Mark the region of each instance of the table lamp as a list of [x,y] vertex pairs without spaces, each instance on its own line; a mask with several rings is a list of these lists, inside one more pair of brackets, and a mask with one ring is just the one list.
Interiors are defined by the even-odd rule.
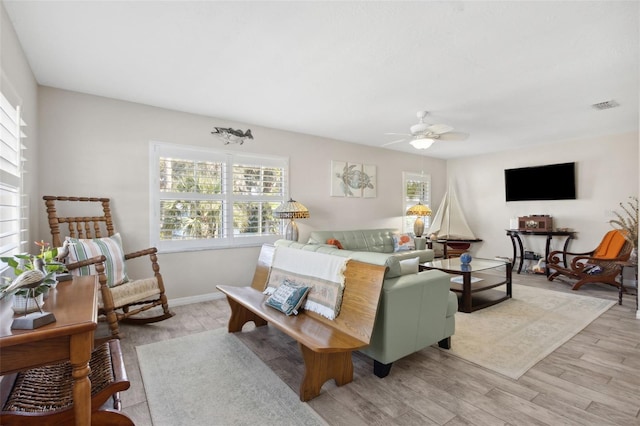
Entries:
[[290,198],[289,201],[283,203],[275,209],[274,216],[281,219],[290,219],[290,222],[287,224],[285,232],[285,239],[293,241],[298,241],[298,228],[293,219],[309,218],[310,216],[308,209],[300,203]]
[[411,207],[406,211],[406,215],[411,216],[417,216],[416,220],[414,224],[414,233],[417,238],[421,237],[424,232],[424,223],[422,217],[425,216],[430,216],[432,212],[429,207],[419,202],[419,203]]

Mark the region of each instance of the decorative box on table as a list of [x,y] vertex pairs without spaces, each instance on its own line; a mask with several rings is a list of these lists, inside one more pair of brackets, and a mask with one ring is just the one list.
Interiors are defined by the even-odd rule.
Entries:
[[538,231],[549,232],[553,230],[553,220],[551,216],[547,215],[534,215],[530,216],[518,217],[518,229],[521,231]]

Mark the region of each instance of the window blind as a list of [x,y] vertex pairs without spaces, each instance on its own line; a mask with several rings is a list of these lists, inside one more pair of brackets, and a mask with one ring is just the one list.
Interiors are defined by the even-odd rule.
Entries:
[[[28,215],[26,197],[23,191],[23,167],[24,159],[21,152],[26,148],[22,145],[22,140],[25,136],[21,129],[25,124],[21,119],[19,106],[14,107],[2,93],[0,93],[0,256],[10,256],[24,251],[27,229]],[[0,267],[5,268],[4,263]]]
[[[431,177],[429,174],[410,172],[403,172],[403,192],[404,196],[403,203],[403,231],[408,233],[413,232],[413,225],[416,217],[406,216],[405,213],[408,209],[419,202],[431,207],[430,193],[431,189]],[[431,223],[431,217],[427,216],[423,218],[425,225],[427,231]]]

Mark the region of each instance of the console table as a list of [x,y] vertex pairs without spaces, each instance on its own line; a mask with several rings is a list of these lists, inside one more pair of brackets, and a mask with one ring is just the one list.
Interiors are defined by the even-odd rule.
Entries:
[[89,426],[91,422],[91,383],[88,377],[90,371],[89,362],[94,343],[94,335],[97,325],[97,298],[98,284],[96,276],[74,277],[72,281],[62,282],[52,289],[43,307],[46,311],[53,312],[56,318],[55,322],[33,330],[11,330],[11,308],[7,305],[0,313],[3,319],[0,325],[0,375],[11,373],[43,365],[69,360],[73,369],[73,392],[75,419],[75,424]]
[[627,287],[624,286],[624,268],[632,268],[635,273],[636,285],[635,290],[636,306],[636,310],[640,309],[639,308],[638,301],[638,288],[639,290],[638,281],[638,263],[631,262],[627,261],[617,261],[616,264],[620,266],[620,276],[619,297],[618,304],[622,305],[623,292],[624,293],[627,291]]
[[[553,236],[567,237],[562,250],[566,253],[570,240],[575,237],[576,232],[572,231],[546,231],[524,230],[506,230],[507,235],[510,237],[513,248],[513,258],[512,265],[515,266],[516,258],[520,256],[520,261],[517,273],[520,274],[524,263],[524,250],[521,236],[546,236],[545,255],[545,276],[549,276],[548,260],[550,245]],[[564,265],[566,268],[567,264],[566,254],[563,259]]]

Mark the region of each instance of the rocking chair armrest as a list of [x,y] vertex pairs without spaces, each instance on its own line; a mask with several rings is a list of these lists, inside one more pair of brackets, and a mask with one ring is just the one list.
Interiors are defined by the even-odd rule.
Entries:
[[579,253],[575,252],[571,252],[559,250],[555,250],[550,253],[549,256],[550,257],[553,255],[561,254],[566,255],[579,256],[583,256],[590,255],[594,253],[594,251],[584,252]]
[[147,256],[151,264],[151,267],[154,272],[154,276],[161,281],[160,271],[160,267],[158,263],[157,254],[157,247],[153,247],[124,255],[125,261],[132,259],[139,258]]
[[103,255],[99,255],[101,256],[96,256],[88,259],[72,263],[65,264],[66,268],[70,271],[81,268],[82,267],[100,264],[102,264],[106,261],[106,257]]
[[68,264],[65,265],[68,271],[72,271],[79,268],[87,266],[95,265],[96,273],[98,275],[100,287],[104,298],[104,291],[106,291],[102,289],[107,289],[107,278],[105,272],[105,268],[106,256],[100,255],[84,260]]
[[628,259],[628,254],[621,254],[617,256],[612,258],[598,257],[594,257],[582,256],[581,259],[586,260],[589,262],[595,263],[604,262],[615,262],[624,261]]
[[563,260],[567,255],[576,256],[582,256],[591,255],[595,252],[593,251],[579,253],[560,250],[556,250],[551,252],[550,251],[547,261],[550,264],[558,264],[563,261]]
[[150,248],[134,252],[127,254],[126,253],[124,257],[126,261],[127,260],[137,258],[148,255],[152,255],[157,253],[157,248],[153,247],[151,248]]
[[608,258],[603,258],[588,256],[577,256],[572,259],[571,266],[572,269],[579,272],[585,269],[588,264],[592,265],[595,264],[601,264],[604,262],[608,263],[617,261],[624,260],[624,256],[622,257]]

